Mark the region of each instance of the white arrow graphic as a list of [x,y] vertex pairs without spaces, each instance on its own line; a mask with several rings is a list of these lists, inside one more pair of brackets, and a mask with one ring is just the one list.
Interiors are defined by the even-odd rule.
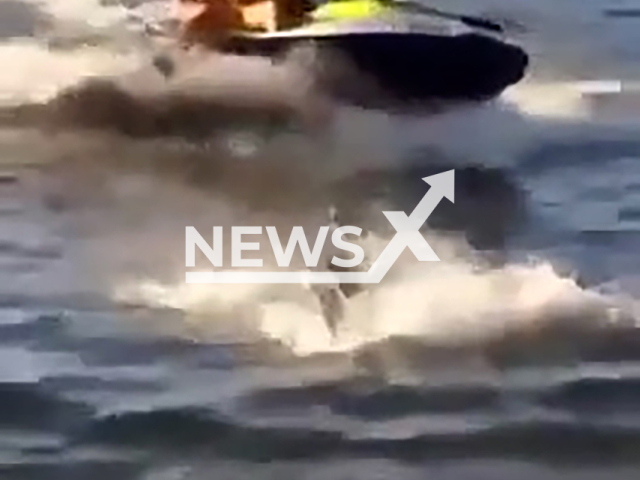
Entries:
[[382,280],[405,249],[409,248],[419,261],[439,261],[440,259],[419,231],[444,197],[453,203],[455,199],[455,171],[451,170],[422,179],[431,187],[409,216],[400,211],[382,212],[397,232],[378,258],[367,272],[311,272],[307,271],[293,272],[186,272],[186,283],[262,283],[281,284],[304,283],[308,284],[365,283],[378,283]]

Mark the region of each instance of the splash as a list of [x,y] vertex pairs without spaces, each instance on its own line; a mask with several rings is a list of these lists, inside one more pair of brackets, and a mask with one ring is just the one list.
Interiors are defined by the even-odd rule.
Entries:
[[[349,351],[396,336],[409,336],[433,344],[476,342],[503,335],[507,330],[528,330],[559,316],[586,322],[589,317],[609,318],[612,307],[609,297],[579,287],[573,279],[558,276],[549,263],[512,264],[496,269],[479,268],[467,246],[446,238],[438,243],[428,239],[444,261],[438,264],[401,263],[382,284],[356,294],[347,300],[344,320],[335,338],[328,332],[317,293],[307,286],[226,286],[186,285],[181,281],[160,280],[161,274],[131,281],[120,271],[103,270],[120,301],[181,310],[193,323],[216,330],[242,330],[281,342],[301,356],[330,351]],[[232,57],[216,57],[205,63],[196,58],[185,58],[176,81],[166,83],[148,73],[149,52],[120,48],[115,35],[104,45],[55,51],[47,48],[45,39],[18,40],[0,45],[0,59],[7,68],[0,80],[1,102],[46,101],[88,77],[118,77],[119,85],[135,98],[159,104],[166,93],[248,102],[290,108],[316,101],[297,72],[258,61],[241,61]],[[350,176],[362,169],[402,169],[404,152],[427,145],[439,148],[456,167],[470,163],[510,168],[516,165],[519,151],[542,138],[541,132],[556,129],[555,125],[540,128],[502,101],[488,106],[453,112],[434,118],[393,118],[385,114],[371,114],[352,109],[341,109],[336,116],[329,149],[320,151],[310,142],[276,144],[263,158],[287,158],[295,160],[281,165],[281,172],[305,162],[309,165],[306,179],[293,181],[305,190],[306,182],[320,172]],[[116,192],[119,204],[114,210],[100,209],[103,238],[88,250],[94,264],[128,264],[131,251],[148,253],[150,262],[167,259],[168,252],[180,252],[171,236],[183,232],[185,216],[210,211],[219,225],[221,217],[233,224],[239,218],[238,191],[222,200],[190,204],[186,191],[172,192],[164,185],[142,195],[140,186],[132,189],[138,197],[128,203],[122,190]],[[36,3],[56,18],[54,36],[67,29],[71,36],[82,36],[79,28],[111,33],[132,12],[120,6],[102,7],[96,2],[54,0]],[[541,87],[508,91],[505,98],[529,113],[545,113],[574,117],[582,116],[584,105],[571,87],[553,84],[548,90]],[[124,157],[133,165],[164,153],[162,142],[151,144],[110,137],[98,156],[95,149],[75,148],[65,137],[64,153],[105,163],[115,156]],[[257,188],[270,182],[257,162],[237,164],[233,166],[261,204],[276,190],[287,190],[289,186],[274,182],[270,189]],[[215,185],[229,193],[238,185],[228,173],[231,169],[215,173],[224,180]],[[125,221],[136,226],[134,230],[115,239],[114,225]],[[100,254],[116,243],[123,258],[100,258]],[[387,239],[383,236],[367,245],[372,256]],[[171,157],[175,164],[188,164],[184,150]],[[218,152],[205,151],[200,157],[216,164]],[[47,153],[61,145],[46,142]],[[202,214],[203,222],[211,226],[211,215]],[[548,8],[555,15],[559,8],[554,4]],[[98,180],[85,189],[105,183]],[[143,247],[153,245],[152,253]]]
[[30,102],[45,102],[54,98],[57,94],[89,77],[111,75],[117,72],[131,72],[143,63],[137,54],[118,54],[93,47],[87,47],[71,52],[49,52],[37,42],[14,42],[0,46],[0,61],[4,65],[10,66],[0,78],[0,105],[12,105]]
[[[115,295],[119,300],[158,307],[179,309],[195,322],[236,324],[288,346],[296,355],[305,356],[328,352],[346,352],[396,337],[410,337],[433,346],[454,346],[475,344],[501,338],[509,333],[532,330],[560,319],[591,326],[593,321],[608,322],[618,314],[620,309],[611,299],[594,291],[584,290],[573,279],[560,277],[549,263],[510,264],[498,269],[484,268],[467,253],[460,253],[467,248],[457,240],[429,235],[429,240],[444,261],[437,263],[421,264],[411,257],[403,258],[380,284],[360,291],[346,300],[344,315],[335,336],[329,331],[318,293],[306,285],[281,286],[275,285],[210,285],[162,284],[152,281],[134,282],[116,289]],[[375,256],[387,242],[383,237],[371,237],[364,244],[368,255]]]

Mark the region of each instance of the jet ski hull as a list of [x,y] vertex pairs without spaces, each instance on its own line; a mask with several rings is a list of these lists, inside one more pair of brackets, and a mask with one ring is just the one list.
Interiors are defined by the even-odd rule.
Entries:
[[[438,102],[466,102],[485,101],[497,97],[508,87],[521,81],[526,73],[529,62],[528,54],[519,47],[488,36],[472,33],[450,36],[419,33],[360,32],[323,35],[302,34],[298,35],[287,35],[239,36],[233,37],[221,48],[224,52],[233,54],[266,56],[276,59],[282,58],[295,46],[309,44],[324,52],[334,52],[356,69],[370,79],[393,100],[401,104],[414,104]],[[342,82],[330,81],[329,90],[338,96],[359,103],[367,103],[366,99],[358,98],[359,84],[350,78]]]

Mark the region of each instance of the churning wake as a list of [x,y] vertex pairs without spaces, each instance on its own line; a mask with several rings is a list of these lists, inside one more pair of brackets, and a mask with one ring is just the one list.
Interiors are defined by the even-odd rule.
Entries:
[[[6,71],[0,78],[1,121],[7,128],[23,130],[4,144],[30,145],[30,161],[51,165],[46,196],[78,235],[77,245],[90,280],[122,304],[183,311],[184,321],[213,335],[248,335],[282,342],[298,355],[351,350],[396,337],[412,337],[433,345],[455,345],[499,339],[514,331],[531,331],[554,322],[570,321],[577,326],[607,325],[634,317],[634,304],[581,286],[574,278],[559,275],[545,259],[488,264],[476,252],[463,218],[451,227],[461,235],[445,235],[431,228],[427,236],[442,262],[421,264],[408,254],[381,284],[365,288],[348,297],[336,336],[329,332],[318,292],[306,286],[213,286],[184,284],[184,227],[196,224],[208,232],[215,225],[277,225],[286,230],[297,224],[316,229],[327,222],[327,210],[341,202],[338,211],[356,224],[367,222],[368,237],[363,241],[368,257],[375,258],[391,237],[381,210],[412,209],[424,190],[404,198],[404,206],[389,200],[385,190],[369,192],[359,183],[365,174],[378,171],[383,187],[400,172],[415,170],[418,183],[421,170],[440,165],[461,170],[474,167],[482,172],[475,183],[483,184],[482,170],[517,171],[521,156],[543,140],[575,131],[578,137],[591,129],[620,137],[635,134],[619,127],[590,127],[528,116],[522,110],[568,110],[564,90],[545,97],[549,106],[532,105],[531,96],[516,90],[494,105],[473,107],[431,118],[396,117],[364,112],[333,104],[312,89],[303,71],[288,64],[277,66],[261,60],[173,55],[178,73],[167,80],[152,59],[167,48],[142,39],[134,28],[142,17],[165,16],[168,10],[145,3],[135,8],[86,2],[47,1],[9,9],[14,2],[0,4],[1,61]],[[253,150],[236,135],[266,128],[281,132]],[[8,15],[22,15],[25,31],[8,31]],[[472,189],[456,203],[468,206],[475,202]],[[581,112],[579,102],[571,97],[574,112]],[[405,186],[390,183],[404,194]]]

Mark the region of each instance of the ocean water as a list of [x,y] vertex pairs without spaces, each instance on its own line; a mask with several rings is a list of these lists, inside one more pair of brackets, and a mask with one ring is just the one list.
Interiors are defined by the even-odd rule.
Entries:
[[[183,94],[174,115],[167,112],[167,86],[149,64],[155,45],[141,26],[166,20],[171,8],[163,1],[0,0],[0,121],[0,479],[418,479],[636,479],[640,472],[640,349],[640,106],[634,85],[640,56],[638,18],[605,18],[604,8],[633,7],[632,2],[596,1],[488,0],[431,2],[446,9],[491,15],[526,27],[513,33],[532,53],[532,73],[495,103],[427,118],[410,118],[354,111],[318,97],[295,69],[233,58],[184,60],[186,73],[168,89]],[[456,169],[456,203],[440,202],[425,233],[442,262],[423,265],[407,254],[380,285],[350,296],[336,337],[329,334],[316,293],[303,286],[217,286],[184,284],[184,228],[241,225],[317,228],[329,222],[327,208],[335,206],[342,222],[371,230],[364,247],[373,258],[390,235],[382,209],[412,209],[427,190],[420,178],[452,168]],[[264,111],[293,110],[312,123],[328,108],[335,116],[329,130],[318,136],[283,129],[259,147],[240,136],[264,127]],[[83,96],[59,98],[59,93],[90,78],[109,79],[132,93],[126,99],[102,83]],[[23,105],[54,100],[47,108],[33,110],[19,121],[5,115]]]

